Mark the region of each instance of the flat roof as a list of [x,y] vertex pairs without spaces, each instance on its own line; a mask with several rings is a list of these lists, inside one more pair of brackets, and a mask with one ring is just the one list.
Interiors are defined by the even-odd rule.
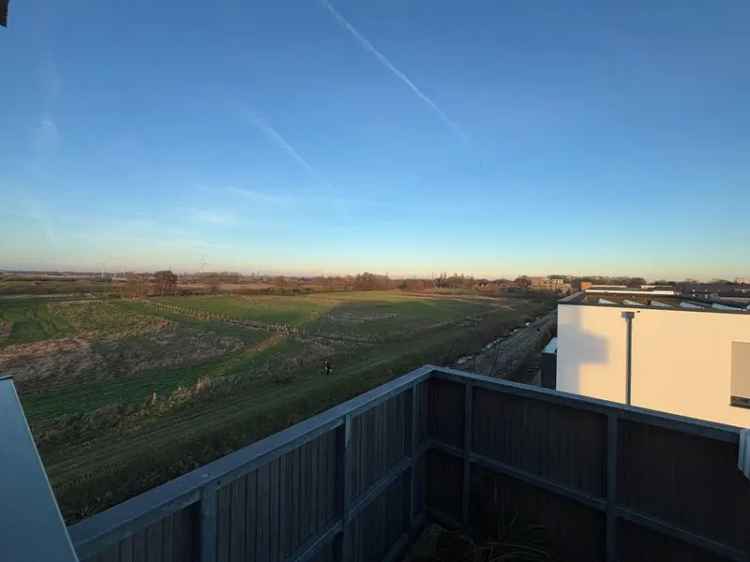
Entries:
[[750,314],[750,310],[740,306],[733,306],[723,303],[701,300],[677,294],[671,295],[664,295],[653,292],[645,292],[624,294],[619,292],[605,292],[599,291],[593,292],[583,291],[557,301],[561,304],[597,306],[644,308],[654,309],[737,314]]
[[672,289],[650,289],[628,288],[615,288],[611,289],[603,288],[595,288],[593,287],[585,289],[585,293],[595,293],[600,294],[604,293],[611,294],[625,294],[640,295],[644,294],[649,295],[673,295],[678,294]]

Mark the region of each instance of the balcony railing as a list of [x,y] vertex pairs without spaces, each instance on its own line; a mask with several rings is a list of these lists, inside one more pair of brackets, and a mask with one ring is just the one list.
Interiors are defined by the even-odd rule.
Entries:
[[495,526],[502,513],[513,513],[543,525],[552,549],[563,559],[580,561],[709,560],[750,560],[750,482],[736,469],[739,429],[556,392],[427,365],[312,418],[240,450],[69,528],[81,560],[85,562],[346,561],[398,560],[420,529],[433,520],[479,535]]

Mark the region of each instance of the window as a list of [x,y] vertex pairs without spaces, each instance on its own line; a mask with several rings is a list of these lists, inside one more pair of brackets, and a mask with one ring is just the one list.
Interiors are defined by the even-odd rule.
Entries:
[[732,355],[731,406],[750,408],[750,343],[746,342],[732,342]]

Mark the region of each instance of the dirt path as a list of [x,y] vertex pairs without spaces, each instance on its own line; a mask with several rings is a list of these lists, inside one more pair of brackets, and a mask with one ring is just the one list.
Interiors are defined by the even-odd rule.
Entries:
[[531,360],[533,355],[539,351],[554,333],[556,322],[556,311],[553,311],[523,327],[517,329],[510,335],[490,343],[476,355],[463,357],[456,363],[456,367],[489,376],[501,378],[513,378],[519,369]]

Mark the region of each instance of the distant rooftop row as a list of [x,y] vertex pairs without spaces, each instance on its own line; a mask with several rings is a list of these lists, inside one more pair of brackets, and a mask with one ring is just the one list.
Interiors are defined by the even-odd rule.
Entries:
[[578,304],[612,306],[644,307],[669,309],[698,310],[718,312],[750,312],[750,304],[745,305],[737,303],[709,302],[695,299],[678,293],[674,289],[656,286],[643,286],[639,288],[629,288],[622,286],[591,285],[564,300],[570,304]]

